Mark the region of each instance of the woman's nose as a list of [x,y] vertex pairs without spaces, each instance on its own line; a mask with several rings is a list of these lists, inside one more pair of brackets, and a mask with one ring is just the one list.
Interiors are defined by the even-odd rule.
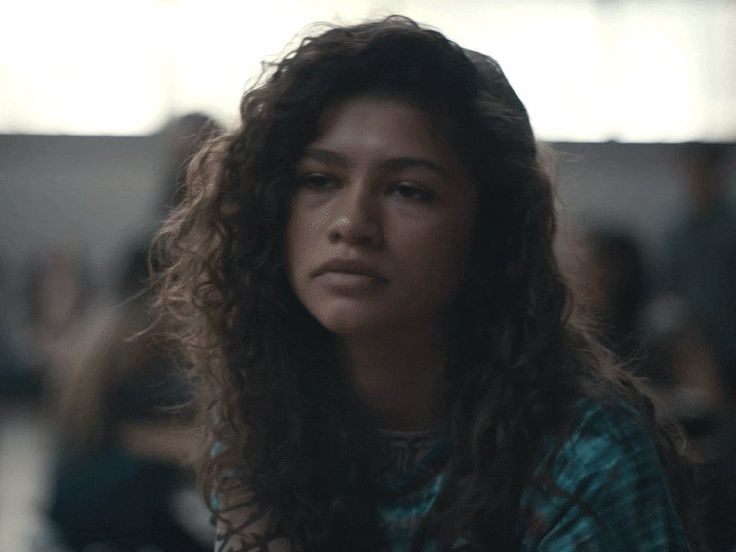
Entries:
[[381,245],[383,239],[380,215],[380,199],[361,186],[347,186],[336,203],[329,226],[329,240],[334,243],[342,241],[351,245],[358,245],[375,247]]

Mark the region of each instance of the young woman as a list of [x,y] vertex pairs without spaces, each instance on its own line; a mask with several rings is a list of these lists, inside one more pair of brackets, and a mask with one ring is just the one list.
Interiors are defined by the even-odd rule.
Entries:
[[161,231],[158,242],[162,265],[159,306],[188,355],[200,390],[208,439],[200,473],[217,522],[217,550],[689,550],[681,515],[687,516],[679,458],[671,437],[654,422],[652,404],[570,315],[570,295],[552,251],[555,223],[551,185],[541,165],[527,113],[496,62],[399,16],[380,21],[331,29],[306,39],[242,99],[240,129],[214,141],[190,165],[185,199]]

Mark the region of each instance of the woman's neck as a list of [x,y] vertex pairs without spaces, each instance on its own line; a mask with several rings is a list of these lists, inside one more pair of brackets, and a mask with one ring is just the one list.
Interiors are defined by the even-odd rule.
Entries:
[[408,431],[428,429],[441,425],[445,416],[444,383],[444,370],[446,362],[446,354],[443,337],[435,332],[419,332],[412,334],[399,332],[388,335],[346,339],[342,343],[342,357],[346,375],[355,394],[365,407],[377,426],[384,429]]

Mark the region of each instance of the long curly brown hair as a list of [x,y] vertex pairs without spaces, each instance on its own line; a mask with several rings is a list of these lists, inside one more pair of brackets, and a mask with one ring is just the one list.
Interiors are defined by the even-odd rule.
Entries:
[[255,512],[267,512],[272,533],[287,537],[298,550],[375,550],[381,543],[375,508],[381,466],[374,456],[376,437],[340,375],[335,339],[299,304],[287,280],[284,255],[285,227],[295,183],[294,166],[308,143],[315,138],[324,109],[348,97],[375,91],[404,100],[443,117],[450,137],[477,181],[479,213],[465,281],[448,316],[450,354],[446,374],[453,450],[446,484],[421,533],[448,546],[463,528],[480,544],[491,538],[501,550],[514,546],[519,500],[542,436],[564,432],[569,406],[576,397],[593,396],[606,401],[627,401],[643,414],[673,483],[675,498],[684,507],[680,462],[671,434],[656,424],[651,402],[571,313],[570,293],[553,254],[555,223],[552,183],[542,166],[527,112],[494,59],[463,49],[438,33],[397,15],[383,20],[345,27],[332,27],[306,38],[242,97],[240,128],[216,138],[190,163],[185,196],[157,237],[159,310],[187,355],[198,387],[208,438],[200,465],[205,497],[224,491],[227,481],[245,485],[254,498]]

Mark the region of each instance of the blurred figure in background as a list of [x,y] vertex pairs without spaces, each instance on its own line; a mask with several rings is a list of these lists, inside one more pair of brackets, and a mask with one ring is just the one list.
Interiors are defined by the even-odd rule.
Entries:
[[720,423],[732,407],[722,376],[717,356],[710,342],[705,337],[702,329],[684,301],[674,294],[663,292],[655,296],[643,314],[642,337],[646,352],[646,367],[645,374],[650,382],[660,390],[660,396],[665,398],[665,402],[683,422],[691,437],[701,437],[712,432],[713,426]]
[[631,371],[645,378],[655,392],[665,413],[679,420],[687,432],[689,451],[697,460],[701,468],[707,538],[710,548],[715,551],[731,551],[736,544],[736,435],[734,431],[734,410],[723,376],[719,356],[700,325],[700,319],[686,301],[674,294],[653,288],[647,275],[640,248],[634,238],[622,230],[614,228],[599,228],[589,231],[585,237],[584,284],[588,304],[600,326],[599,330],[607,345],[621,357]]
[[736,211],[728,196],[723,171],[725,153],[724,146],[713,144],[691,144],[686,147],[685,163],[690,209],[685,218],[669,237],[667,250],[670,288],[674,295],[669,302],[679,302],[680,315],[659,316],[660,323],[669,320],[669,331],[650,332],[657,337],[654,362],[665,367],[680,385],[676,387],[670,401],[683,421],[702,463],[703,484],[707,498],[706,515],[709,543],[713,550],[733,550],[736,546]]
[[730,204],[721,170],[724,153],[722,146],[699,144],[687,146],[685,168],[687,173],[690,210],[687,216],[669,237],[668,248],[669,269],[672,291],[682,298],[703,332],[704,337],[712,347],[723,372],[723,380],[727,384],[732,401],[736,401],[736,209]]
[[623,359],[630,360],[642,355],[641,344],[641,317],[648,298],[649,287],[639,246],[633,238],[620,229],[601,228],[590,231],[586,238],[588,252],[586,285],[588,298],[600,324],[601,335],[607,345]]
[[88,357],[82,361],[68,387],[62,406],[62,443],[50,507],[50,517],[54,521],[65,544],[76,550],[83,550],[86,546],[103,543],[115,551],[135,551],[146,545],[165,551],[198,551],[202,549],[177,518],[175,502],[179,494],[189,483],[180,463],[192,452],[194,441],[189,413],[179,408],[188,401],[188,386],[172,360],[150,337],[133,337],[150,324],[146,294],[140,293],[147,274],[146,246],[134,248],[125,272],[122,295],[134,297],[120,307],[117,318],[102,335]]
[[736,545],[736,444],[736,411],[722,378],[722,374],[716,353],[683,300],[672,294],[662,293],[650,304],[644,317],[644,341],[647,353],[646,374],[658,393],[663,407],[681,422],[687,433],[690,453],[697,459],[700,467],[706,537],[712,551],[732,551]]
[[[112,552],[155,550],[166,552],[197,552],[208,548],[212,538],[207,511],[197,496],[189,472],[182,467],[197,443],[191,413],[186,406],[189,399],[189,385],[172,357],[150,333],[138,335],[153,322],[149,311],[147,286],[149,235],[145,232],[130,248],[117,296],[120,303],[103,313],[103,327],[90,328],[92,346],[77,347],[77,360],[69,371],[59,396],[62,443],[48,512],[64,545],[79,551],[99,545]],[[191,114],[172,121],[163,132],[167,155],[157,211],[160,217],[177,201],[176,195],[188,162],[200,146],[219,127],[212,119],[200,114]]]
[[[592,310],[606,344],[618,354],[632,372],[643,377],[657,390],[665,408],[682,421],[692,437],[698,438],[711,434],[714,427],[722,423],[730,408],[729,397],[723,382],[718,357],[687,303],[677,295],[650,288],[639,246],[633,237],[620,230],[608,228],[590,231],[585,238],[587,252],[583,282],[586,289],[587,307]],[[710,456],[711,452],[698,451],[699,456]]]
[[30,260],[26,269],[25,299],[26,303],[25,346],[31,369],[37,373],[48,399],[53,402],[64,382],[70,364],[74,362],[75,350],[74,344],[84,332],[85,320],[95,299],[97,286],[86,258],[81,252],[71,246],[58,246],[45,258]]
[[186,169],[188,162],[197,152],[205,141],[221,130],[220,124],[205,113],[193,112],[174,119],[167,124],[162,131],[165,142],[165,160],[163,168],[161,195],[159,209],[161,217],[165,216],[169,209],[178,204],[182,197],[186,176]]

